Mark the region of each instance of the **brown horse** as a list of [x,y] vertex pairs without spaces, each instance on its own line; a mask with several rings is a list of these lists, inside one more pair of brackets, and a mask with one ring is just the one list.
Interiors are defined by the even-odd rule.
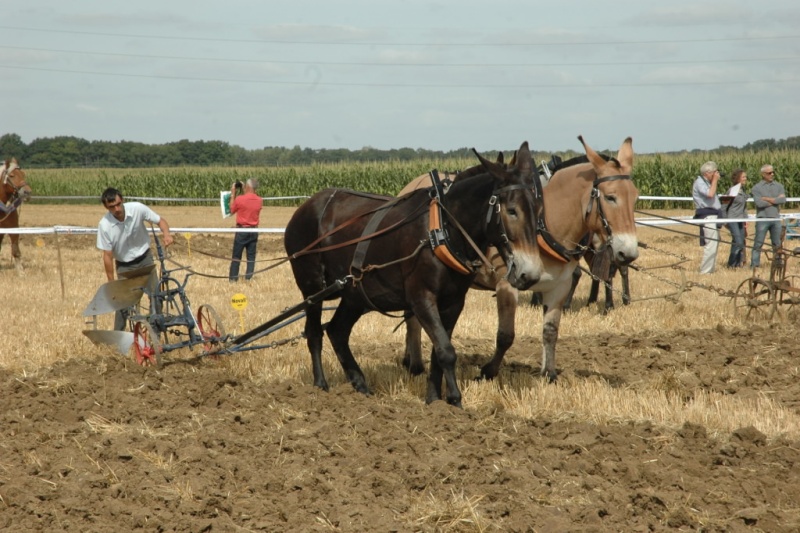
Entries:
[[321,322],[322,302],[313,302],[314,297],[335,284],[342,285],[341,291],[328,298],[342,297],[325,330],[346,376],[356,390],[369,395],[364,376],[349,347],[351,330],[362,315],[372,310],[387,313],[399,311],[413,313],[432,340],[433,347],[426,399],[428,403],[442,398],[442,379],[446,385],[446,401],[452,405],[461,406],[461,395],[455,376],[456,353],[451,342],[451,335],[463,308],[465,297],[475,274],[475,263],[489,245],[497,246],[499,259],[507,273],[507,283],[518,289],[525,289],[538,282],[541,269],[535,231],[538,203],[533,193],[535,167],[526,141],[519,149],[516,167],[489,162],[476,152],[481,163],[482,171],[451,186],[448,193],[431,194],[435,189],[419,190],[398,198],[380,196],[343,189],[327,189],[316,194],[298,208],[286,227],[285,246],[296,282],[309,306],[304,329],[311,358],[315,386],[328,390],[321,361],[323,330]]
[[[543,349],[541,373],[551,381],[556,381],[555,351],[563,306],[572,286],[573,273],[594,236],[598,237],[603,248],[610,248],[611,259],[619,265],[626,265],[638,257],[638,245],[634,216],[634,205],[639,195],[630,177],[633,164],[632,140],[628,137],[622,144],[616,158],[604,158],[598,154],[579,137],[586,153],[586,162],[570,161],[557,168],[543,191],[544,216],[538,218],[539,249],[544,271],[532,290],[542,293],[544,318],[543,325]],[[498,326],[495,352],[490,362],[481,368],[481,378],[491,379],[497,375],[505,353],[513,343],[515,336],[515,317],[519,292],[504,279],[504,269],[496,250],[489,249],[486,255],[494,262],[494,270],[482,268],[474,280],[473,288],[495,291],[498,311]],[[403,363],[414,374],[423,369],[420,345],[420,329],[413,319],[407,322],[406,349]],[[460,180],[457,175],[454,184]]]
[[[31,187],[27,184],[25,174],[18,164],[16,158],[6,159],[0,170],[0,229],[15,229],[19,227],[19,212],[21,204],[29,199],[32,192]],[[13,232],[10,236],[12,248],[12,258],[17,270],[22,270],[21,253],[19,245],[20,235]],[[6,233],[0,232],[0,250]]]

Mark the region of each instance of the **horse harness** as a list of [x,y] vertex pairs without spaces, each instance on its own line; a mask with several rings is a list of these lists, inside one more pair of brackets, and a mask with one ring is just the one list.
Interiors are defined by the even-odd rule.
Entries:
[[[464,275],[471,275],[476,272],[475,267],[481,264],[493,272],[493,266],[484,253],[474,242],[463,228],[444,206],[443,198],[445,193],[436,168],[429,173],[433,185],[430,192],[431,198],[429,209],[429,241],[434,254],[448,267]],[[501,207],[499,200],[500,195],[515,190],[529,190],[528,186],[521,184],[516,184],[502,187],[493,191],[489,201],[489,207],[486,214],[484,227],[488,227],[493,220],[499,229],[500,243],[494,243],[507,266],[506,278],[514,269],[514,253],[503,220],[500,215]],[[452,248],[443,215],[447,215],[452,224],[457,228],[479,257],[477,261],[471,262],[467,260],[459,253]]]
[[15,185],[10,179],[11,173],[19,167],[17,167],[10,169],[4,166],[0,175],[0,180],[3,186],[11,188],[13,191],[9,196],[8,200],[3,203],[0,203],[0,212],[6,215],[6,217],[18,209],[25,199],[24,195],[20,195],[20,190],[27,186],[27,182],[25,181],[19,186]]
[[[589,245],[591,238],[591,232],[584,235],[574,249],[568,249],[556,240],[547,228],[544,213],[544,202],[541,202],[542,208],[541,215],[537,221],[537,242],[542,250],[552,257],[564,263],[579,259],[584,253]],[[613,175],[594,179],[587,208],[584,217],[587,221],[592,212],[593,204],[597,204],[597,212],[607,237],[603,246],[599,251],[604,250],[613,240],[612,229],[604,213],[599,185],[611,181],[632,179],[630,175]],[[542,187],[539,180],[535,180],[538,187]],[[541,188],[536,193],[541,196]]]

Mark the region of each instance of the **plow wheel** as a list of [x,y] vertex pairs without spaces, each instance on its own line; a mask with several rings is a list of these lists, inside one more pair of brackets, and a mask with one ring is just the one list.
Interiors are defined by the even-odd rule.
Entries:
[[197,322],[201,335],[205,342],[204,347],[207,351],[213,348],[226,333],[222,322],[219,315],[211,305],[201,305],[198,310],[197,317]]
[[776,293],[777,303],[776,307],[781,316],[790,321],[797,321],[800,317],[800,276],[795,275],[791,275],[785,277],[782,281],[777,284]]
[[757,278],[749,278],[741,283],[737,289],[734,299],[734,309],[736,316],[741,318],[763,320],[769,321],[773,316],[776,308],[775,292],[767,281]]
[[160,369],[161,363],[161,355],[163,351],[161,343],[157,335],[150,324],[146,321],[140,320],[135,323],[134,328],[134,347],[133,358],[136,363],[142,366],[155,366]]

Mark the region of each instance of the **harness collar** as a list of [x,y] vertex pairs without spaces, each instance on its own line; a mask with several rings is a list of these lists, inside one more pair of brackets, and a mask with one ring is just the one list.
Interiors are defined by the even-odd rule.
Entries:
[[[475,264],[467,260],[451,247],[448,233],[443,220],[442,211],[447,212],[443,204],[444,193],[438,175],[438,171],[435,169],[430,172],[430,176],[433,183],[431,194],[432,198],[429,209],[429,241],[434,253],[444,264],[462,274],[467,275],[475,273]],[[514,267],[514,255],[500,213],[499,195],[509,191],[530,188],[521,184],[512,184],[494,190],[490,199],[485,221],[486,227],[495,216],[500,230],[501,243],[493,243],[500,252],[510,274]],[[464,234],[465,237],[488,268],[492,268],[490,263],[483,253],[471,240],[468,235]],[[464,233],[457,221],[453,220],[454,224]]]

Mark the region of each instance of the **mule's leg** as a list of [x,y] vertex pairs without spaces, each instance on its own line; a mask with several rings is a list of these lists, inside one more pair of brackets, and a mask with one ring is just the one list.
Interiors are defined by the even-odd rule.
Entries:
[[[572,274],[572,280],[571,287],[567,296],[562,304],[562,309],[565,311],[570,311],[574,294],[581,277],[581,270],[577,267]],[[590,301],[592,301],[591,296],[590,297]]]
[[600,282],[596,279],[592,279],[589,296],[588,295],[587,305],[596,303],[598,299],[599,291],[599,284]]
[[498,327],[496,337],[496,349],[491,360],[481,368],[479,379],[492,379],[497,376],[505,354],[512,345],[515,339],[515,318],[518,301],[518,291],[505,280],[501,280],[496,287],[496,293],[498,320]]
[[359,307],[355,307],[342,301],[339,305],[326,330],[336,355],[348,380],[357,391],[367,395],[370,394],[363,372],[356,361],[349,346],[349,341],[353,326],[363,314],[363,310]]
[[431,340],[433,346],[426,399],[426,403],[430,404],[434,401],[442,399],[442,379],[444,378],[446,389],[445,399],[451,405],[461,407],[461,395],[455,376],[456,353],[451,341],[451,335],[464,304],[463,300],[459,303],[450,305],[441,313],[434,303],[426,302],[414,306],[414,312],[423,328]]
[[413,375],[421,375],[424,371],[424,364],[422,359],[421,346],[421,339],[422,329],[420,323],[413,314],[406,315],[405,325],[406,329],[405,344],[405,351],[402,363],[405,368]]
[[605,288],[605,299],[604,310],[603,314],[607,314],[611,310],[614,308],[613,281],[614,277],[617,272],[617,266],[612,263],[609,268],[609,272],[608,279],[604,284]]
[[631,299],[629,281],[629,269],[627,265],[619,266],[619,273],[621,278],[622,288],[623,293],[622,294],[623,305],[628,305],[631,303]]
[[304,334],[307,340],[307,346],[311,356],[311,361],[314,386],[326,391],[330,389],[326,380],[322,363],[322,355],[323,333],[321,320],[322,310],[322,303],[310,306],[306,310],[306,317],[304,330]]
[[556,285],[554,289],[544,295],[543,329],[542,338],[542,358],[541,375],[546,377],[551,384],[557,380],[556,363],[555,359],[563,302],[569,290],[569,285],[566,284]]
[[532,292],[530,303],[531,307],[538,307],[542,305],[542,293],[540,292]]

